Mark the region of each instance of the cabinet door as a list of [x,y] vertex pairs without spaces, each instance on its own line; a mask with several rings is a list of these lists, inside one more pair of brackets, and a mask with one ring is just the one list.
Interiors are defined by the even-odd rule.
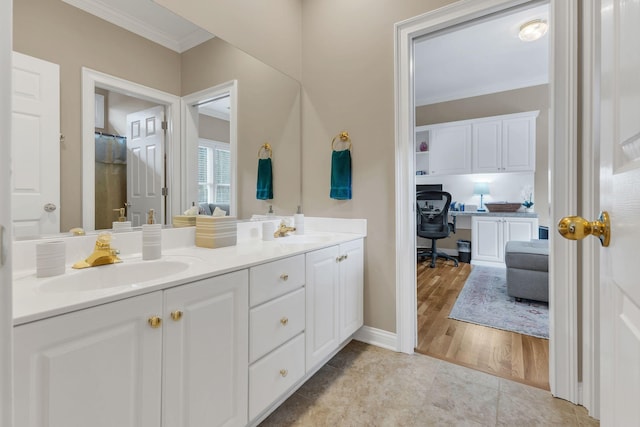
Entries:
[[[164,364],[163,427],[231,426],[241,426],[247,424],[248,398],[248,272],[245,270],[204,280],[165,291]],[[178,320],[173,320],[172,313],[183,313]]]
[[499,262],[503,262],[503,254],[504,248],[503,243],[503,229],[502,218],[498,217],[480,217],[474,216],[472,219],[472,259],[478,261]]
[[363,325],[363,241],[362,239],[345,243],[340,245],[340,257],[344,257],[339,265],[340,281],[340,331],[339,336],[342,343]]
[[536,139],[535,124],[536,122],[535,117],[521,117],[503,120],[503,129],[502,160],[503,170],[508,172],[513,171],[535,171],[535,143]]
[[340,341],[339,336],[339,317],[338,313],[339,301],[339,247],[335,246],[306,254],[306,371],[308,372],[339,346]]
[[430,149],[430,175],[466,174],[471,172],[471,124],[464,125],[455,125],[439,127],[433,129],[431,134]]
[[162,292],[148,294],[15,327],[14,335],[15,405],[15,425],[61,427],[77,426],[108,427],[156,427],[160,425],[161,408],[162,328],[150,328],[148,318],[152,316],[161,316]]
[[512,240],[519,241],[529,241],[532,239],[537,238],[538,230],[538,222],[537,218],[518,218],[506,217],[504,220],[504,246],[507,242]]
[[473,161],[471,170],[475,173],[492,173],[502,171],[502,120],[495,120],[473,124],[473,130],[472,157]]

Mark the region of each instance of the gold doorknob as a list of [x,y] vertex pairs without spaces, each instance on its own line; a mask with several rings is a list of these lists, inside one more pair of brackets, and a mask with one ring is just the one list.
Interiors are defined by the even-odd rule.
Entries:
[[570,216],[562,218],[559,222],[557,228],[561,236],[567,239],[574,240],[579,240],[584,238],[589,235],[593,235],[599,239],[603,247],[609,246],[610,240],[610,221],[608,212],[604,211],[599,216],[598,220],[590,222],[579,216]]
[[162,320],[160,317],[156,316],[153,316],[148,319],[148,321],[149,325],[153,328],[158,328],[161,326]]
[[170,315],[173,320],[176,321],[180,320],[182,317],[183,316],[183,312],[179,310],[174,310],[176,311],[172,311]]

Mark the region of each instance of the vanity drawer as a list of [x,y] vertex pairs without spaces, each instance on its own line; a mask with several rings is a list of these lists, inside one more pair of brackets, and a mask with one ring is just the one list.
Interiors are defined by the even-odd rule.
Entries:
[[275,348],[304,330],[305,326],[305,288],[298,290],[250,310],[250,364]]
[[305,260],[304,255],[298,255],[293,257],[287,258],[250,268],[250,304],[252,307],[274,298],[285,294],[304,285],[305,279]]
[[249,369],[249,419],[253,419],[277,399],[305,375],[305,339],[303,333],[254,364]]

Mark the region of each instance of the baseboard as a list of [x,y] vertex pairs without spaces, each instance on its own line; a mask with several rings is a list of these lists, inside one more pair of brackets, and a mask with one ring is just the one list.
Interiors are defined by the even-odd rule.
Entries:
[[354,333],[353,338],[359,341],[394,351],[398,351],[397,338],[397,334],[367,326],[362,326],[359,330]]

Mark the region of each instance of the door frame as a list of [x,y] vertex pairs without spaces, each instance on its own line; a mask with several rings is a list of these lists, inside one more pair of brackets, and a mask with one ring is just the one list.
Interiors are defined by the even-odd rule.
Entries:
[[229,216],[237,216],[237,203],[238,199],[237,170],[238,148],[238,80],[231,80],[181,97],[181,111],[182,135],[183,139],[181,168],[182,172],[182,206],[191,206],[191,202],[197,201],[197,148],[199,136],[197,125],[197,105],[222,96],[228,94],[230,98],[230,115],[229,119],[231,159],[230,172],[231,176],[230,209]]
[[180,171],[181,159],[180,136],[181,132],[180,119],[180,97],[117,77],[83,67],[82,72],[82,200],[82,216],[83,228],[90,230],[95,230],[95,185],[85,185],[95,182],[95,144],[94,140],[95,124],[95,88],[97,87],[139,98],[165,106],[165,115],[167,122],[167,130],[165,140],[164,155],[169,157],[169,161],[166,165],[165,180],[169,185],[169,194],[166,203],[166,211],[161,219],[162,224],[175,213],[181,205],[181,196]]
[[[397,350],[413,354],[417,333],[415,242],[415,216],[414,207],[415,169],[413,158],[414,123],[413,72],[413,40],[424,35],[486,15],[531,2],[528,0],[462,0],[453,4],[399,23],[395,27],[396,194],[396,314]],[[578,0],[550,0],[550,127],[549,131],[550,217],[552,221],[568,213],[577,211],[577,154],[578,36]],[[550,242],[550,330],[549,380],[552,394],[575,403],[579,403],[578,380],[578,330],[577,247],[550,234]],[[564,141],[555,145],[553,141]]]

